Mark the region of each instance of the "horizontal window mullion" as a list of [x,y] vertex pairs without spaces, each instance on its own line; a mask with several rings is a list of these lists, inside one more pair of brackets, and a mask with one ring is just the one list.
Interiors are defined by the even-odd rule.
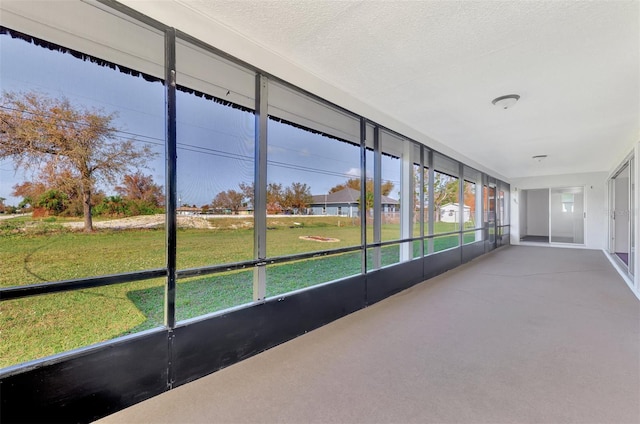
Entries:
[[381,247],[405,243],[422,240],[423,238],[419,236],[418,237],[410,238],[395,240],[367,244],[367,248],[377,247]]
[[273,264],[290,262],[294,261],[334,255],[358,251],[360,251],[364,248],[361,246],[353,246],[338,249],[334,249],[321,251],[317,251],[306,253],[269,258],[268,258],[261,262],[260,265],[264,264],[269,265]]
[[15,286],[0,288],[0,301],[3,301],[46,294],[105,286],[162,277],[166,277],[166,268],[160,268],[151,270],[110,275],[91,278],[68,280],[20,286]]
[[256,260],[249,260],[251,261],[246,261],[226,264],[195,268],[185,269],[177,271],[178,278],[183,278],[196,276],[207,275],[225,272],[252,268],[262,261]]
[[452,235],[456,235],[461,233],[460,229],[456,231],[454,231],[442,233],[438,233],[429,235],[425,235],[425,239],[428,239],[443,236]]

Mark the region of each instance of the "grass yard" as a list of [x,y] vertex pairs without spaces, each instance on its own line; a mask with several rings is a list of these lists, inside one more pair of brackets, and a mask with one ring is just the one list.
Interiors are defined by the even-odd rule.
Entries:
[[[0,302],[0,368],[162,325],[163,311],[164,279],[150,280]],[[24,217],[0,222],[0,261],[2,267],[0,286],[12,286],[142,270],[163,267],[165,260],[165,235],[163,229],[101,230],[88,234],[66,230],[59,222],[34,222]],[[360,245],[360,228],[351,220],[334,217],[311,218],[301,217],[268,219],[267,248],[269,257]],[[251,227],[233,228],[229,223],[217,222],[214,229],[180,228],[178,232],[178,268],[183,269],[252,259],[253,231]],[[178,282],[176,306],[178,321],[249,302],[252,298],[253,270],[247,270],[183,279]],[[272,296],[360,273],[360,252],[351,253],[268,266],[267,271],[267,295]],[[381,247],[381,266],[398,262],[399,246]],[[457,245],[457,235],[435,238],[435,251]],[[338,238],[338,243],[321,243],[299,239],[303,235]],[[383,239],[396,238],[399,233],[398,225],[387,225],[383,227]],[[419,242],[414,242],[414,257],[419,255]],[[439,232],[451,231],[446,223],[438,228]],[[373,260],[369,249],[369,264]]]

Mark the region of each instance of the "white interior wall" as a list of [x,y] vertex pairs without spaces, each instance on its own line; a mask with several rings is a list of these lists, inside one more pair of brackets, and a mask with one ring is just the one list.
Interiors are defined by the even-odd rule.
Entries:
[[526,221],[527,233],[522,235],[543,236],[549,236],[549,191],[545,189],[541,189],[539,190],[526,190],[525,192],[527,197],[526,216]]
[[[587,215],[586,222],[585,247],[592,249],[602,249],[606,247],[607,227],[606,185],[607,177],[607,172],[596,172],[592,173],[571,174],[521,178],[514,178],[510,179],[512,195],[511,199],[518,199],[518,194],[521,190],[560,187],[585,186],[585,210]],[[520,244],[520,204],[512,200],[511,209],[512,224],[511,229],[511,244]]]
[[[528,234],[527,217],[528,196],[526,191],[520,191],[519,196],[519,204],[520,210],[519,215],[519,219],[516,223],[519,227],[521,236]],[[514,222],[512,218],[511,224],[513,229]]]

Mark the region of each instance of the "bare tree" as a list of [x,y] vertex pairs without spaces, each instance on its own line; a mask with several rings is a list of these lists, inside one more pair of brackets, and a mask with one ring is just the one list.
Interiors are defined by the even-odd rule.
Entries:
[[[360,191],[361,186],[361,182],[360,178],[352,178],[343,183],[339,184],[333,187],[329,191],[329,193],[334,193],[342,190],[346,188],[350,188],[355,190]],[[381,184],[381,194],[384,196],[388,196],[392,191],[394,186],[393,182],[389,181],[383,181]],[[367,193],[373,193],[374,189],[373,180],[371,179],[367,179],[365,184],[365,188]]]
[[[67,200],[64,204],[63,208],[49,209],[47,213],[60,214],[71,216],[83,215],[82,197],[77,182],[77,177],[68,169],[63,168],[59,169],[61,164],[56,161],[49,161],[40,167],[39,171],[32,181],[26,181],[13,186],[13,194],[14,196],[23,198],[22,204],[31,206],[35,213],[38,208],[43,208],[37,204],[45,200],[43,197],[48,191],[54,191],[64,195]],[[96,205],[96,200],[101,201],[97,199],[95,191],[92,195],[92,206]]]
[[240,208],[243,206],[244,194],[235,190],[231,189],[230,190],[224,191],[217,194],[213,200],[211,206],[214,209],[227,209],[232,210],[233,214],[237,214]]
[[312,201],[312,197],[309,186],[306,183],[294,182],[284,190],[282,203],[284,208],[285,209],[294,213],[300,213],[306,209]]
[[244,182],[239,184],[239,187],[247,201],[247,206],[250,208],[254,208],[254,199],[255,195],[254,188],[254,184],[253,182],[249,184]]
[[[458,202],[457,196],[458,184],[458,179],[435,171],[434,176],[434,182],[433,186],[434,192],[434,203],[433,207],[435,212],[435,221],[438,222],[441,220],[441,207],[448,203],[454,203]],[[425,187],[425,196],[428,196],[428,187]]]
[[163,187],[155,183],[151,175],[145,175],[140,172],[135,172],[137,173],[124,175],[120,186],[115,187],[116,192],[125,199],[130,200],[139,200],[147,202],[155,206],[160,206],[164,204]]
[[92,218],[92,196],[98,178],[113,184],[117,177],[125,173],[133,167],[142,167],[145,161],[155,155],[148,146],[139,147],[132,139],[123,140],[117,136],[118,130],[112,123],[115,115],[72,105],[67,99],[57,99],[31,92],[25,94],[11,93],[4,93],[0,99],[0,159],[11,158],[17,168],[37,168],[44,164],[50,164],[56,168],[69,171],[81,195],[84,219],[84,231],[93,231]]
[[270,183],[267,185],[266,200],[266,206],[268,214],[277,214],[283,212],[283,191],[282,184],[274,183]]

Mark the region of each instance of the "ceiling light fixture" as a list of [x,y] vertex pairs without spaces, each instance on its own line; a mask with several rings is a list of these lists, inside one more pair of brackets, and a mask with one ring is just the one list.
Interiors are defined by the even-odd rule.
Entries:
[[539,162],[540,162],[548,157],[547,155],[536,155],[532,156],[532,159],[537,160]]
[[508,94],[510,95],[506,95],[495,98],[492,102],[492,104],[503,109],[507,109],[511,107],[516,104],[516,103],[520,98],[520,96],[516,94]]

